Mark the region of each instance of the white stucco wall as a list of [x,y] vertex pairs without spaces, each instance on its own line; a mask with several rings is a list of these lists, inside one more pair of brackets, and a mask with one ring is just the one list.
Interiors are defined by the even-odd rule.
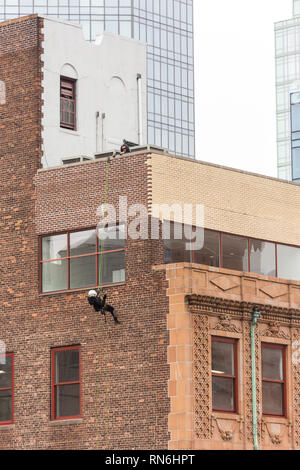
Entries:
[[[137,143],[146,144],[147,135],[146,58],[146,44],[135,40],[108,33],[99,36],[94,44],[85,41],[80,25],[44,17],[43,70],[43,153],[43,167],[61,165],[61,160],[68,157],[81,156],[94,157],[95,153],[119,148],[124,139]],[[77,111],[76,115],[77,127],[75,131],[60,128],[60,75],[77,79],[76,86]],[[142,133],[143,139],[139,143],[138,87],[137,74],[142,74],[142,118],[143,126]],[[103,136],[102,133],[102,113],[106,113],[103,122]],[[96,118],[96,112],[100,114],[97,122]]]

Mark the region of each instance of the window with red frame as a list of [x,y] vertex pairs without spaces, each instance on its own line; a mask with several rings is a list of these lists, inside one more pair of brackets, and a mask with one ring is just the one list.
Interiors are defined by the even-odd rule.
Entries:
[[169,263],[190,262],[240,271],[245,271],[270,276],[296,280],[300,280],[300,247],[296,246],[283,245],[275,242],[245,237],[204,228],[198,227],[198,235],[196,235],[196,227],[168,221],[164,221],[162,229],[164,244],[164,262]]
[[262,402],[263,414],[269,415],[284,416],[285,414],[285,399],[286,391],[285,368],[285,345],[279,345],[266,343],[262,343],[261,353],[262,351]]
[[8,353],[6,354],[0,354],[0,425],[9,424],[13,423],[13,358],[13,353]]
[[52,420],[59,420],[69,418],[77,418],[81,416],[81,369],[80,346],[73,346],[71,347],[65,347],[53,348],[52,353]]
[[65,128],[72,130],[76,130],[76,81],[68,78],[61,77],[60,84],[60,127]]
[[238,410],[238,397],[237,364],[237,340],[233,339],[218,337],[212,337],[212,410],[236,413]]
[[55,235],[41,237],[41,292],[47,292],[60,291],[88,287],[93,287],[101,285],[110,285],[125,281],[125,234],[124,225],[105,227],[104,228],[64,233]]

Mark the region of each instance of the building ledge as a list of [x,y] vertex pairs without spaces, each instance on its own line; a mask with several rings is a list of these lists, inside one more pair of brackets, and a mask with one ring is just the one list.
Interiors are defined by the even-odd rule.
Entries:
[[72,425],[82,424],[83,420],[84,419],[81,418],[77,419],[69,419],[63,420],[51,421],[50,424],[52,426],[56,426],[56,425],[60,426],[61,425]]
[[9,424],[5,425],[0,425],[0,431],[3,430],[3,431],[8,430],[14,429],[15,427],[15,425],[13,424]]

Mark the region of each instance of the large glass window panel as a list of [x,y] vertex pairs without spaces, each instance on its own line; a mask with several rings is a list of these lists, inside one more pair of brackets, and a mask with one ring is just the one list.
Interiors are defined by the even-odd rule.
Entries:
[[[182,138],[182,151],[183,155],[188,155],[188,137],[187,135],[183,135]],[[183,126],[184,128],[184,123]]]
[[284,407],[285,385],[284,360],[285,362],[284,346],[278,345],[274,345],[267,343],[263,343],[261,348],[262,358],[262,385],[263,407],[263,413],[278,415],[284,415],[285,412]]
[[66,290],[68,286],[67,282],[67,278],[68,260],[54,260],[56,261],[42,262],[42,292],[46,292]]
[[153,113],[154,111],[154,96],[152,92],[148,92],[148,113]]
[[165,263],[190,262],[192,261],[192,252],[189,248],[190,241],[191,235],[185,236],[189,233],[188,231],[188,227],[186,227],[186,232],[184,232],[184,227],[179,223],[167,222],[163,222],[162,234],[164,241],[164,257]]
[[106,31],[111,33],[118,34],[118,21],[107,20],[105,24],[105,29]]
[[79,416],[80,414],[80,384],[69,384],[65,385],[56,385],[56,394],[55,398],[56,404],[56,412],[55,417],[57,418]]
[[102,34],[104,30],[104,21],[92,21],[91,24],[91,33],[92,39],[95,39],[96,37],[96,35]]
[[277,270],[278,268],[277,277],[293,280],[300,280],[300,248],[285,245],[277,244]]
[[292,174],[293,180],[299,179],[300,177],[300,148],[292,148]]
[[204,238],[203,241],[203,245],[200,249],[195,249],[194,254],[194,262],[196,263],[203,264],[209,266],[213,266],[218,267],[220,262],[219,254],[220,250],[220,236],[219,232],[216,232],[204,229],[203,234]]
[[98,249],[100,252],[105,251],[110,251],[125,248],[125,236],[126,238],[125,230],[125,226],[122,224],[118,226],[112,226],[98,229],[98,238],[99,236],[98,245]]
[[168,131],[164,129],[162,131],[162,146],[163,148],[167,148],[168,146]]
[[279,383],[269,382],[263,382],[262,390],[263,410],[264,413],[283,415],[284,412],[283,407],[283,384]]
[[221,377],[213,376],[212,381],[212,404],[214,410],[219,410],[234,411],[235,406],[234,401],[234,379]]
[[222,242],[223,266],[225,268],[242,271],[248,271],[248,239],[241,237],[222,233],[221,238]]
[[171,131],[173,130],[170,130],[169,135],[169,145],[170,151],[174,151],[175,149],[175,136],[174,132]]
[[11,354],[1,354],[0,357],[1,361],[0,366],[0,424],[12,422],[13,418],[12,411],[13,380],[12,379],[12,363],[13,359]]
[[70,233],[70,256],[74,256],[91,253],[96,253],[96,230],[90,230],[88,231],[83,231]]
[[252,272],[269,276],[276,276],[276,269],[275,248],[275,243],[266,242],[259,240],[250,239],[250,268]]
[[52,351],[52,365],[54,373],[52,386],[54,393],[52,407],[52,416],[54,419],[58,418],[80,416],[80,348],[76,346],[77,347],[61,348]]
[[211,362],[213,408],[215,410],[235,412],[237,407],[236,384],[237,377],[236,374],[236,355],[237,341],[230,339],[218,337],[212,337],[212,364]]
[[283,350],[278,348],[266,347],[262,347],[262,373],[264,379],[277,380],[283,380]]
[[176,151],[177,153],[181,153],[182,151],[182,135],[178,133],[176,133]]
[[120,35],[123,36],[127,37],[131,37],[131,22],[129,21],[121,21],[120,24]]
[[68,252],[67,247],[67,234],[63,234],[61,235],[48,236],[42,238],[42,260],[57,259],[66,257]]
[[105,253],[99,256],[99,285],[111,284],[125,281],[125,251],[119,251],[121,252]]
[[55,351],[55,383],[75,382],[79,380],[79,349],[72,349],[70,350],[63,350]]
[[181,69],[179,67],[175,67],[175,85],[178,87],[182,86],[181,85]]
[[291,99],[291,105],[293,105],[300,104],[300,92],[294,92],[296,93],[291,93],[290,97]]
[[188,103],[186,102],[182,102],[182,119],[185,121],[189,120],[188,119]]
[[131,6],[131,0],[119,0],[119,3],[120,7],[126,7],[130,8]]
[[167,75],[167,65],[166,63],[162,63],[161,66],[161,79],[163,82],[167,82],[168,78]]
[[300,129],[300,103],[291,106],[291,110],[292,132],[299,131]]
[[11,389],[7,390],[1,390],[0,388],[0,423],[3,422],[3,423],[12,421],[12,391]]
[[212,341],[212,372],[215,373],[228,375],[235,376],[235,344],[231,342],[219,341]]
[[168,65],[168,80],[170,84],[174,84],[175,77],[174,72],[174,65]]
[[[0,372],[0,389],[4,388],[8,388],[11,387],[12,381],[12,357],[10,356],[5,356],[1,355]],[[5,361],[4,365],[1,363]]]
[[161,144],[161,128],[155,128],[155,145],[159,146],[160,148]]
[[96,285],[96,258],[95,254],[90,256],[83,256],[70,259],[70,288],[76,288],[94,286]]

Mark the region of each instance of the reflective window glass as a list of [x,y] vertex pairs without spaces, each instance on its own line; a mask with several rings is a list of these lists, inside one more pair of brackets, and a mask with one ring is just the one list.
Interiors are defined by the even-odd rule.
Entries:
[[250,239],[250,270],[255,273],[270,276],[275,276],[276,274],[275,243],[265,242],[260,240],[254,239]]
[[194,254],[194,262],[196,263],[203,264],[208,266],[212,266],[219,267],[220,238],[220,233],[204,229],[203,233],[204,237],[203,242],[203,246],[198,249],[195,249]]
[[221,237],[222,241],[222,249],[223,261],[222,266],[225,268],[237,270],[242,271],[248,271],[248,239],[241,237],[222,233]]
[[277,247],[277,270],[278,268],[277,277],[294,280],[300,280],[300,248],[296,247],[278,244]]

